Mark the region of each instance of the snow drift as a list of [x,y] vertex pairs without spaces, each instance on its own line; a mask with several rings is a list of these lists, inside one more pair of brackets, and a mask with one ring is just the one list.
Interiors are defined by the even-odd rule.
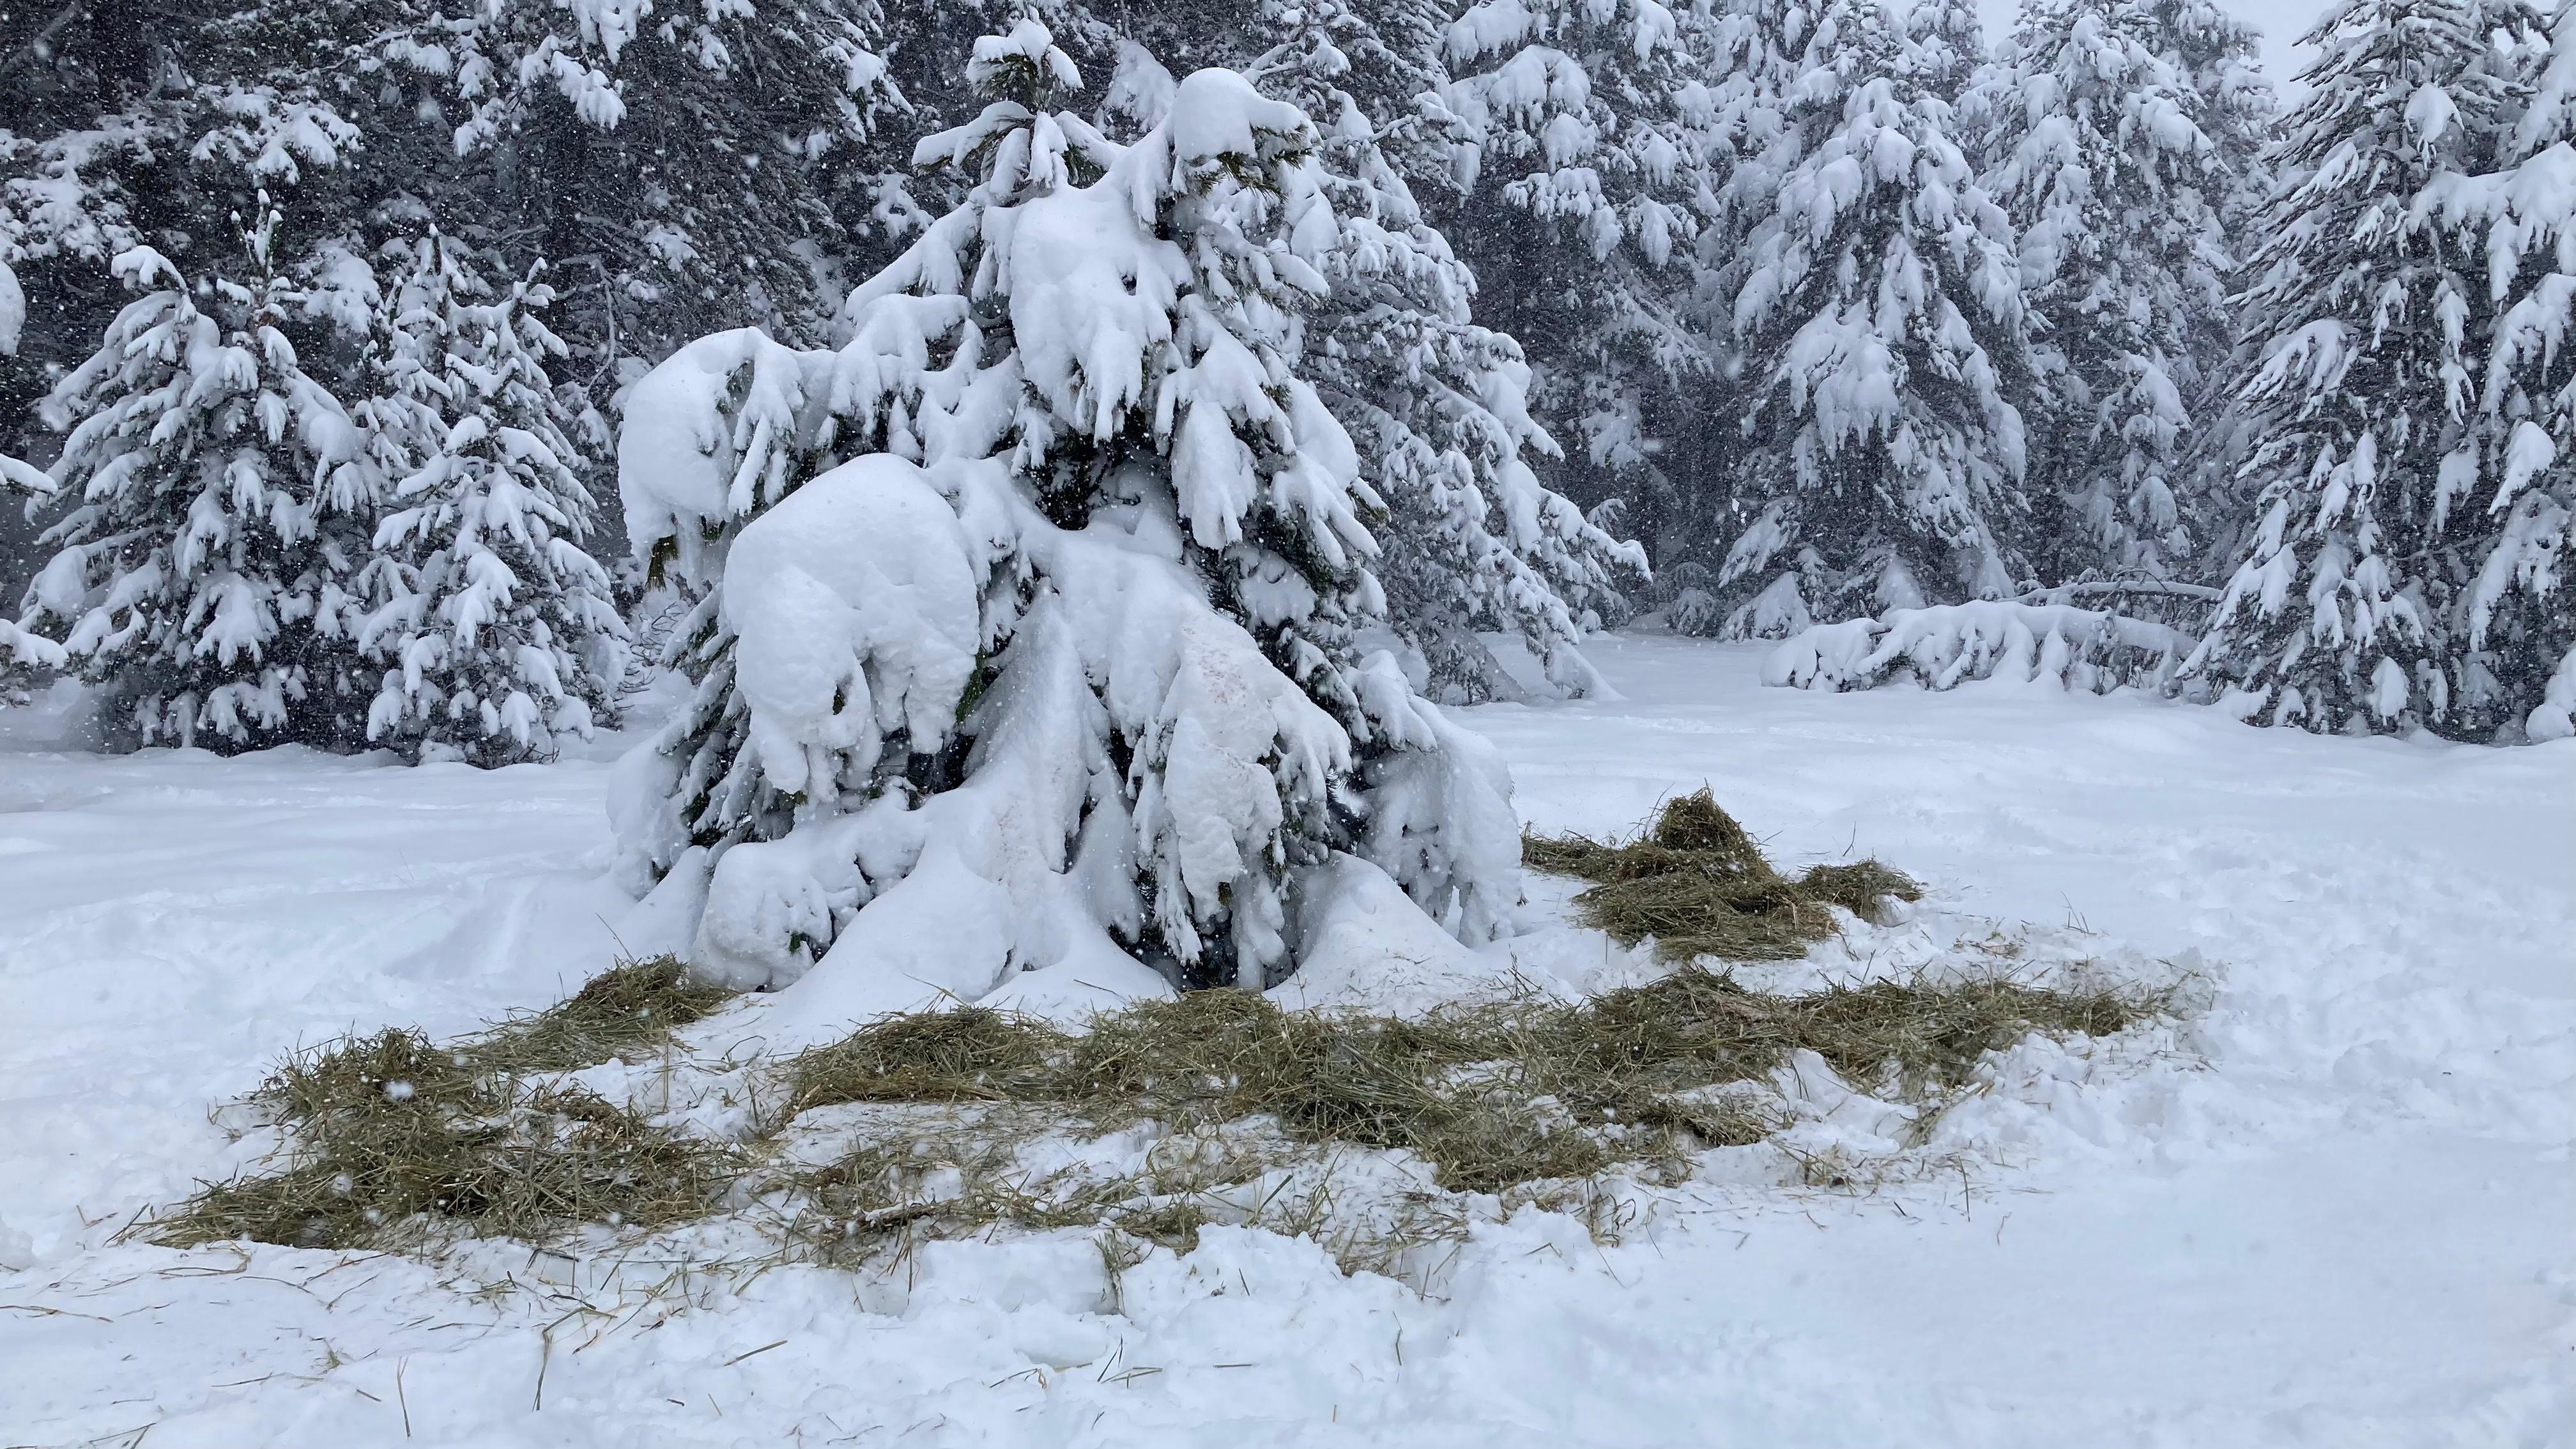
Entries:
[[1777,647],[1765,660],[1761,679],[1768,685],[1835,691],[1868,689],[1907,677],[1940,691],[1977,678],[2049,683],[2071,690],[2103,694],[2123,686],[2162,686],[2193,647],[2194,639],[2164,624],[2063,604],[1980,601],[1962,604],[1890,611],[1883,620],[1866,617],[1811,627]]

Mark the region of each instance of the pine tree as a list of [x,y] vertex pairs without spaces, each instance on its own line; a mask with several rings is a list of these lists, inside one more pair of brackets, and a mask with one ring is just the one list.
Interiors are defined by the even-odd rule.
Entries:
[[605,572],[580,546],[592,527],[593,503],[571,464],[580,456],[560,425],[545,362],[565,349],[538,317],[552,295],[542,283],[522,282],[490,301],[437,232],[397,253],[406,262],[386,290],[388,319],[379,369],[382,393],[364,409],[394,485],[366,575],[372,610],[360,635],[360,647],[388,664],[368,715],[368,738],[412,757],[447,751],[484,767],[552,757],[560,735],[588,737],[595,723],[613,723],[611,643],[625,634]]
[[[2261,364],[2242,389],[2257,447],[2242,471],[2257,517],[2207,636],[2185,669],[2232,686],[2248,718],[2317,730],[2474,729],[2486,713],[2461,710],[2468,698],[2499,699],[2467,639],[2485,526],[2470,526],[2476,492],[2512,498],[2522,432],[2508,407],[2530,407],[2531,395],[2496,373],[2492,404],[2478,386],[2482,340],[2493,335],[2495,308],[2480,246],[2438,215],[2438,200],[2467,179],[2500,168],[2541,30],[2538,14],[2519,0],[2346,0],[2307,37],[2321,52],[2305,77],[2311,93],[2289,116],[2279,169],[2302,179],[2274,202],[2246,301]],[[2516,692],[2535,702],[2541,681],[2526,679]]]
[[1904,27],[1914,80],[1928,94],[1956,105],[1975,85],[1988,60],[1988,47],[1974,0],[1915,0],[1904,10]]
[[1114,135],[1160,122],[1179,82],[1155,59],[1156,48],[1241,70],[1262,92],[1289,100],[1319,120],[1324,187],[1343,224],[1340,242],[1317,263],[1333,289],[1310,316],[1306,372],[1360,451],[1390,511],[1371,525],[1385,551],[1376,568],[1387,592],[1391,625],[1439,698],[1474,702],[1517,690],[1478,632],[1518,632],[1558,692],[1585,693],[1598,679],[1577,648],[1584,616],[1616,617],[1627,609],[1626,588],[1643,579],[1641,551],[1615,540],[1539,478],[1564,468],[1560,444],[1529,415],[1530,369],[1516,340],[1469,320],[1478,282],[1420,200],[1455,192],[1455,164],[1475,133],[1440,99],[1450,79],[1439,57],[1450,18],[1435,0],[1238,0],[1234,3],[1134,14],[1068,10],[1061,15],[1108,61],[1111,76],[1095,120]]
[[1317,264],[1339,240],[1304,114],[1221,69],[1183,78],[1162,121],[1126,147],[1050,103],[1080,78],[1043,26],[978,41],[969,76],[993,98],[979,118],[921,142],[918,158],[971,175],[965,201],[851,298],[848,347],[802,357],[741,334],[707,339],[641,383],[629,404],[622,483],[637,544],[680,571],[722,569],[715,659],[702,656],[704,705],[664,735],[623,808],[631,839],[676,872],[686,845],[717,847],[695,960],[747,978],[794,976],[798,954],[835,937],[854,954],[896,948],[908,912],[981,900],[1010,961],[1038,967],[1101,951],[1142,955],[1187,984],[1262,984],[1291,966],[1292,918],[1313,871],[1348,849],[1381,866],[1436,918],[1477,939],[1497,930],[1518,878],[1505,784],[1484,749],[1412,694],[1388,660],[1359,661],[1353,634],[1384,616],[1362,513],[1376,506],[1348,437],[1300,371],[1306,318],[1328,290]]
[[287,334],[300,296],[270,266],[277,213],[264,205],[245,235],[244,278],[210,277],[189,289],[165,257],[145,247],[119,255],[118,274],[143,294],[115,317],[94,357],[63,379],[47,403],[50,421],[69,432],[53,476],[80,501],[42,540],[57,550],[33,583],[21,624],[54,636],[84,679],[104,687],[101,715],[113,742],[197,744],[226,752],[294,741],[344,750],[360,743],[374,679],[355,646],[362,606],[350,586],[366,555],[378,499],[349,417],[330,392],[304,372]]
[[[887,134],[906,106],[889,73],[887,15],[875,0],[758,0],[663,10],[611,0],[396,0],[399,16],[358,60],[370,86],[389,86],[378,129],[404,150],[413,196],[495,275],[523,275],[533,262],[548,261],[568,290],[561,324],[590,373],[612,387],[699,333],[748,322],[800,340],[821,341],[835,300],[832,271],[872,256],[880,261],[923,216],[902,185],[901,156]],[[929,24],[936,6],[904,7],[909,23]]]
[[[302,6],[289,18],[258,4],[243,10],[173,9],[141,0],[63,0],[0,10],[0,222],[0,361],[0,410],[0,446],[32,450],[41,399],[54,378],[75,368],[124,299],[111,259],[148,243],[190,274],[224,270],[237,212],[257,211],[256,192],[295,193],[302,234],[326,234],[331,207],[312,194],[342,176],[340,165],[362,140],[315,79],[338,41],[312,42],[332,21]],[[23,297],[41,300],[24,313],[14,348],[6,342],[8,273]],[[272,261],[279,272],[294,275],[299,257],[283,250]]]
[[1724,360],[1693,320],[1694,244],[1716,207],[1707,161],[1718,96],[1704,78],[1709,10],[1641,0],[1486,0],[1467,7],[1446,30],[1443,57],[1455,77],[1439,99],[1466,129],[1453,162],[1461,194],[1425,199],[1478,278],[1480,321],[1533,347],[1534,392],[1542,419],[1574,452],[1556,472],[1568,492],[1595,502],[1615,498],[1659,556],[1698,532],[1705,508],[1699,496],[1707,387]]
[[[1385,549],[1379,565],[1394,630],[1423,657],[1431,687],[1447,698],[1478,703],[1509,685],[1477,631],[1502,628],[1520,634],[1556,688],[1575,695],[1598,688],[1598,677],[1580,653],[1581,617],[1617,610],[1623,583],[1643,577],[1644,553],[1595,527],[1574,503],[1544,486],[1526,458],[1555,459],[1562,451],[1528,413],[1528,368],[1515,341],[1469,320],[1476,280],[1423,214],[1395,156],[1432,149],[1419,135],[1426,121],[1395,103],[1402,87],[1423,81],[1393,67],[1400,52],[1340,0],[1283,5],[1274,0],[1264,8],[1276,45],[1251,68],[1256,84],[1325,120],[1318,152],[1326,198],[1340,218],[1340,240],[1317,261],[1332,291],[1313,307],[1307,375],[1353,441],[1389,511],[1378,533]],[[1351,52],[1373,61],[1379,93],[1370,107],[1348,87],[1362,86]]]
[[1994,167],[1984,180],[2017,229],[2026,301],[2038,319],[2038,370],[2044,395],[2034,420],[2033,490],[2064,513],[2042,509],[2035,542],[2039,572],[2053,583],[2136,571],[2162,578],[2188,567],[2211,533],[2193,480],[2194,418],[2233,338],[2225,297],[2232,272],[2238,163],[2204,125],[2226,135],[2243,90],[2208,96],[2182,54],[2202,30],[2175,33],[2169,26],[2208,19],[2190,5],[2139,0],[2031,0],[2006,57],[1982,78],[1970,107],[1990,122]]
[[2027,337],[2008,220],[1977,184],[1951,130],[1952,107],[1922,82],[1951,63],[1898,35],[1875,5],[1838,0],[1819,16],[1779,139],[1763,156],[1746,158],[1742,196],[1768,198],[1723,282],[1752,397],[1740,420],[1738,505],[1747,516],[1716,576],[1720,597],[1681,611],[1679,623],[1740,635],[1784,635],[1824,618],[2011,592],[2027,573],[2023,422],[2012,399],[2025,391]]
[[2481,313],[2493,321],[2477,334],[2475,422],[2442,464],[2435,521],[2468,578],[2455,608],[2439,622],[2452,646],[2432,681],[2446,732],[2479,739],[2520,728],[2529,739],[2564,738],[2576,732],[2576,608],[2566,578],[2572,520],[2576,520],[2576,352],[2567,345],[2576,310],[2576,12],[2561,6],[2545,48],[2535,40],[2525,48],[2535,82],[2504,144],[2505,167],[2488,175],[2437,180],[2418,208],[2428,224],[2448,228],[2470,260],[2483,251],[2486,279]]
[[2195,530],[2196,552],[2182,571],[2198,578],[2222,577],[2239,555],[2251,511],[2235,474],[2256,443],[2244,411],[2235,405],[2234,390],[2257,362],[2234,293],[2244,283],[2246,267],[2263,240],[2262,224],[2278,179],[2272,166],[2280,117],[2278,97],[2259,65],[2260,34],[2212,0],[2149,0],[2154,32],[2169,42],[2168,59],[2201,103],[2195,122],[2212,144],[2218,172],[2229,180],[2214,209],[2229,269],[2215,309],[2195,324],[2193,354],[2200,359],[2201,383],[2185,404],[2192,422],[2182,479],[2181,514]]

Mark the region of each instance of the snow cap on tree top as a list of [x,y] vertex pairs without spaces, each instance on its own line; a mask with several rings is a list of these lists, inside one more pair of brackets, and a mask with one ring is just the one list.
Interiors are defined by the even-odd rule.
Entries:
[[1023,16],[1006,35],[989,35],[977,38],[966,72],[968,83],[978,94],[1015,99],[1033,108],[1043,107],[1054,92],[1080,90],[1084,84],[1078,70],[1068,55],[1053,44],[1051,31],[1040,22]]
[[111,261],[111,272],[129,288],[145,291],[161,280],[175,286],[182,282],[176,266],[158,250],[148,245],[137,245],[118,253]]
[[[1199,190],[1204,180],[1222,171],[1247,188],[1280,196],[1287,206],[1289,254],[1295,259],[1312,260],[1337,243],[1339,226],[1311,162],[1320,138],[1312,121],[1298,105],[1264,96],[1238,71],[1210,67],[1192,73],[1178,84],[1165,117],[1135,148],[1141,176],[1153,189],[1139,188],[1133,198],[1140,219],[1150,216],[1156,197]],[[1308,267],[1283,265],[1282,278],[1309,295],[1323,295],[1330,286]]]
[[[1311,121],[1297,105],[1261,96],[1241,74],[1230,70],[1211,68],[1193,72],[1179,83],[1165,123],[1176,161],[1184,163],[1236,157],[1250,158],[1309,148],[1316,142]],[[1291,145],[1281,146],[1278,138],[1289,138]]]

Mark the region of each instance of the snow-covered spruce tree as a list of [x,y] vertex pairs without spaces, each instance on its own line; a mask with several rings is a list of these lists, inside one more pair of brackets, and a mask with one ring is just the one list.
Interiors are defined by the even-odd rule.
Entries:
[[2203,359],[2201,389],[2184,401],[2191,420],[2187,466],[2182,475],[2181,513],[2196,529],[2196,554],[2183,571],[2199,579],[2222,578],[2241,554],[2245,531],[2251,524],[2251,501],[2241,493],[2237,469],[2257,443],[2248,413],[2235,404],[2236,389],[2259,362],[2259,344],[2246,327],[2233,291],[2245,283],[2245,267],[2263,239],[2262,228],[2278,179],[2273,163],[2280,138],[2280,102],[2260,63],[2261,33],[2229,13],[2218,0],[2152,0],[2159,33],[2170,40],[2170,57],[2202,104],[2195,121],[2213,146],[2220,170],[2231,182],[2217,209],[2233,271],[2220,313],[2209,322],[2196,351]]
[[377,368],[381,393],[362,408],[392,487],[366,576],[371,611],[360,633],[360,647],[387,666],[368,714],[367,738],[413,759],[447,752],[484,767],[552,757],[559,736],[589,737],[594,723],[613,723],[614,645],[624,634],[605,571],[580,546],[593,527],[593,501],[570,464],[578,455],[558,424],[545,360],[565,350],[538,316],[552,296],[542,283],[524,282],[488,299],[440,235],[435,232],[395,251],[404,263],[385,285],[386,327]]
[[246,232],[245,280],[212,276],[190,288],[162,255],[141,247],[118,256],[117,272],[143,294],[114,319],[96,355],[61,381],[47,404],[50,420],[69,431],[53,475],[79,503],[42,538],[56,552],[31,584],[21,624],[57,639],[80,676],[102,688],[102,722],[113,743],[194,744],[226,752],[296,741],[340,750],[359,746],[377,675],[355,646],[363,608],[351,585],[367,556],[378,500],[350,418],[328,390],[305,373],[284,331],[300,298],[268,266],[276,213],[266,208]]
[[1706,529],[1705,389],[1723,361],[1690,317],[1694,288],[1693,245],[1715,204],[1705,164],[1717,97],[1704,75],[1709,8],[1647,0],[1483,0],[1464,9],[1446,31],[1443,57],[1456,77],[1440,100],[1468,129],[1454,163],[1460,194],[1423,197],[1479,280],[1478,320],[1531,348],[1538,416],[1570,446],[1561,486],[1589,504],[1614,497],[1660,561]]
[[[394,179],[495,275],[523,275],[535,261],[550,262],[563,295],[556,320],[601,398],[621,378],[612,364],[631,360],[628,376],[705,330],[751,321],[787,336],[819,342],[841,287],[828,280],[841,265],[890,255],[921,212],[901,188],[903,154],[888,134],[905,106],[888,73],[887,15],[875,0],[732,0],[718,5],[657,7],[617,0],[391,0],[392,17],[375,24],[352,88],[383,98],[370,118],[371,148],[398,160]],[[918,25],[946,5],[901,6]]]
[[357,131],[332,106],[315,80],[316,36],[327,53],[331,24],[302,6],[291,23],[262,27],[264,6],[172,8],[145,0],[59,0],[0,10],[0,271],[14,273],[19,293],[35,302],[24,315],[13,367],[0,346],[0,447],[33,452],[41,399],[54,380],[78,365],[125,300],[109,264],[117,254],[148,242],[190,274],[223,270],[236,227],[228,218],[255,209],[254,191],[297,192],[299,231],[327,232],[326,210],[310,193],[358,143]]
[[1739,424],[1740,498],[1750,519],[1725,552],[1716,601],[1678,621],[1735,635],[1783,636],[1822,619],[2012,592],[2026,574],[2023,422],[2012,400],[2025,387],[2027,336],[2008,221],[1977,184],[1950,131],[1951,105],[1923,87],[1918,68],[1949,63],[1920,53],[1872,3],[1837,0],[1814,25],[1781,137],[1767,155],[1745,161],[1768,169],[1768,211],[1751,228],[1726,285],[1751,397]]
[[[1583,614],[1615,611],[1624,585],[1644,577],[1644,554],[1595,527],[1572,501],[1544,486],[1526,458],[1557,458],[1560,448],[1527,412],[1528,368],[1515,341],[1469,320],[1475,279],[1423,214],[1397,158],[1437,147],[1418,133],[1433,122],[1357,73],[1352,51],[1404,84],[1427,80],[1400,70],[1401,53],[1341,0],[1264,1],[1263,28],[1277,43],[1248,69],[1257,86],[1323,120],[1318,158],[1326,199],[1340,219],[1339,240],[1316,260],[1331,292],[1312,306],[1305,373],[1351,438],[1389,512],[1375,531],[1384,549],[1378,565],[1393,630],[1422,656],[1430,687],[1444,698],[1477,703],[1511,687],[1477,631],[1501,629],[1521,634],[1556,689],[1577,695],[1597,688],[1598,678],[1578,649]],[[1380,92],[1364,104],[1353,88]]]
[[[2523,259],[2495,278],[2479,229],[2448,225],[2438,203],[2505,161],[2544,32],[2537,11],[2518,0],[2346,0],[2307,36],[2320,53],[2305,77],[2311,92],[2289,115],[2279,166],[2300,179],[2273,203],[2245,302],[2261,362],[2242,390],[2257,446],[2242,471],[2257,517],[2205,639],[2184,670],[2230,687],[2248,719],[2320,730],[2392,730],[2421,726],[2479,736],[2505,698],[2470,638],[2479,573],[2540,455],[2521,426],[2538,399],[2512,378],[2523,349],[2508,343],[2502,373],[2490,369],[2498,283],[2509,290]],[[2536,705],[2544,680],[2518,667],[2514,697]],[[2552,358],[2528,374],[2547,396]]]
[[2016,226],[2026,303],[2038,319],[2037,366],[2044,390],[2032,419],[2032,490],[2043,506],[2033,541],[2036,569],[2050,583],[2139,572],[2160,578],[2188,568],[2208,536],[2193,483],[2193,414],[2233,340],[2226,302],[2235,239],[2229,207],[2243,183],[2204,121],[2224,132],[2242,92],[2207,97],[2181,58],[2186,39],[2167,27],[2198,16],[2186,5],[2138,0],[2029,0],[2006,55],[1982,77],[1971,108],[1987,119],[1995,165],[1983,181]]
[[1518,892],[1508,781],[1489,749],[1413,694],[1390,655],[1357,658],[1352,633],[1383,615],[1363,511],[1376,506],[1347,435],[1300,372],[1305,318],[1328,288],[1316,264],[1339,240],[1305,115],[1225,70],[1180,80],[1162,121],[1125,147],[1048,102],[1079,76],[1044,28],[1027,20],[977,43],[969,77],[993,99],[975,121],[923,141],[918,159],[964,170],[975,184],[900,259],[853,293],[838,354],[797,354],[746,333],[702,339],[638,385],[628,402],[620,473],[635,545],[669,570],[720,575],[713,657],[700,654],[701,704],[628,761],[618,795],[622,833],[665,876],[656,898],[702,897],[691,956],[700,970],[747,984],[784,984],[822,952],[839,1010],[908,1005],[928,993],[985,996],[1014,968],[1160,969],[1176,983],[1260,986],[1291,968],[1300,931],[1349,898],[1411,900],[1462,937],[1490,937]]
[[1928,93],[1956,105],[1975,86],[1989,59],[1987,42],[1974,0],[1915,0],[1904,9],[1904,28],[1917,82]]
[[1310,316],[1306,373],[1366,460],[1389,513],[1370,524],[1384,550],[1376,569],[1387,593],[1390,623],[1435,697],[1474,703],[1518,688],[1477,634],[1481,630],[1520,633],[1557,691],[1581,694],[1598,683],[1576,646],[1585,614],[1614,617],[1626,608],[1625,588],[1642,579],[1642,551],[1615,540],[1539,480],[1538,469],[1561,465],[1561,448],[1528,414],[1529,370],[1514,339],[1468,320],[1476,281],[1416,198],[1452,190],[1451,159],[1473,133],[1438,101],[1448,78],[1438,59],[1449,17],[1431,0],[1240,0],[1131,18],[1137,33],[1093,46],[1115,56],[1098,120],[1106,131],[1159,122],[1177,83],[1140,39],[1242,70],[1261,92],[1291,101],[1319,121],[1324,187],[1343,224],[1340,242],[1317,263],[1333,290]]
[[2492,327],[2481,335],[2474,426],[2444,462],[2434,522],[2471,576],[2452,613],[2441,621],[2456,648],[2435,679],[2448,686],[2448,732],[2479,739],[2518,726],[2531,739],[2567,738],[2576,727],[2576,602],[2567,575],[2576,502],[2576,349],[2569,346],[2576,317],[2576,9],[2559,7],[2546,50],[2530,47],[2538,78],[2505,143],[2506,167],[2484,176],[2440,178],[2418,206],[2424,222],[2450,231],[2473,259],[2482,249]]

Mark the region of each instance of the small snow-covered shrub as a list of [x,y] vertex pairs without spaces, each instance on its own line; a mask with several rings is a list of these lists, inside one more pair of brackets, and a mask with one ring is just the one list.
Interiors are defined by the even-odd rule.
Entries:
[[1982,601],[1889,612],[1884,620],[1864,617],[1810,628],[1777,647],[1764,661],[1764,684],[1841,692],[1872,688],[1906,677],[1940,691],[1977,678],[2053,683],[2070,690],[2103,693],[2125,686],[2161,687],[2194,646],[2193,638],[2167,625],[2065,604]]
[[459,265],[453,244],[435,232],[398,252],[403,264],[388,281],[374,377],[378,390],[360,409],[390,493],[365,576],[371,609],[359,643],[386,666],[367,717],[367,739],[413,758],[444,748],[487,767],[552,756],[560,736],[588,737],[594,725],[616,723],[609,674],[624,630],[605,570],[582,549],[596,510],[573,467],[580,456],[561,426],[545,360],[566,350],[537,314],[552,301],[552,289],[533,281],[491,290]]
[[364,614],[356,575],[367,559],[379,484],[360,456],[364,438],[338,399],[305,368],[286,332],[309,298],[270,267],[269,242],[278,217],[263,195],[237,274],[187,281],[162,254],[140,245],[117,256],[115,271],[139,295],[109,323],[97,352],[61,378],[44,406],[47,421],[68,431],[52,477],[79,502],[41,537],[55,551],[31,584],[20,624],[55,638],[82,679],[102,686],[102,717],[112,739],[127,745],[193,744],[228,752],[293,742],[345,749],[359,746],[376,677],[355,642]]
[[968,75],[992,99],[977,119],[923,141],[918,158],[971,181],[965,200],[849,299],[838,352],[798,352],[747,330],[699,339],[631,391],[619,458],[630,536],[641,558],[704,596],[674,645],[698,687],[689,707],[622,769],[616,807],[624,847],[690,927],[684,944],[696,968],[735,987],[784,987],[823,962],[853,1015],[988,995],[1021,970],[1105,970],[1142,983],[1263,985],[1293,969],[1301,896],[1338,854],[1363,856],[1460,938],[1489,940],[1519,892],[1508,778],[1491,750],[1418,696],[1391,655],[1357,645],[1388,613],[1367,516],[1382,509],[1349,436],[1306,377],[1307,319],[1330,290],[1319,264],[1342,240],[1309,119],[1226,70],[1179,80],[1161,120],[1123,147],[1048,100],[1080,79],[1044,26],[979,40]]

